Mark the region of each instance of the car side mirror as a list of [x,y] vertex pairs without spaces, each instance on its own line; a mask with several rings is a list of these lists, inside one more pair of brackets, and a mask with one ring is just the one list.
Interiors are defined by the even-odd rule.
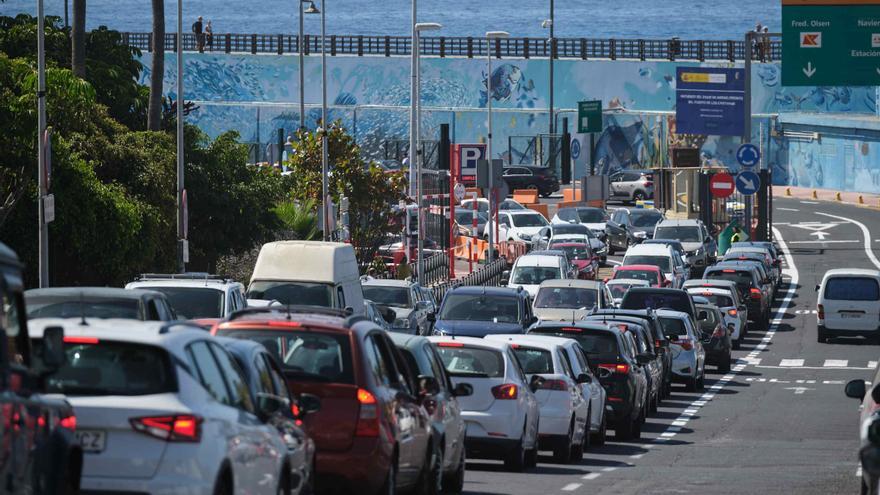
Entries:
[[543,377],[537,375],[533,375],[530,381],[529,385],[529,389],[534,393],[542,387],[545,381]]
[[580,373],[582,374],[579,374],[576,381],[580,384],[588,384],[592,383],[592,379],[589,374],[584,373]]
[[51,326],[44,329],[40,357],[43,364],[43,373],[48,374],[54,373],[66,363],[66,355],[64,351],[64,328],[60,326]]
[[467,383],[458,383],[453,390],[453,396],[458,397],[462,397],[471,396],[473,393],[473,386]]
[[278,413],[286,406],[286,401],[280,397],[272,394],[262,393],[258,393],[256,397],[257,401],[256,407],[257,415],[264,421]]
[[298,396],[298,402],[301,413],[305,415],[317,413],[321,408],[321,399],[316,395],[305,393],[303,393]]
[[816,293],[817,292],[820,290],[820,285],[818,284],[816,284],[815,289]]
[[636,356],[636,360],[638,364],[642,365],[646,365],[653,361],[653,356],[649,355],[651,354],[644,353]]
[[539,321],[539,319],[538,317],[533,315],[528,321],[529,326],[530,325],[533,325]]
[[871,392],[871,396],[875,403],[880,404],[880,385],[877,385],[872,388]]
[[510,274],[510,270],[506,270],[502,272],[501,277],[501,286],[505,286],[509,284]]
[[[866,384],[865,380],[861,379],[856,379],[848,382],[845,387],[845,396],[856,399],[862,401],[866,393]],[[872,393],[872,399],[874,394]]]
[[429,309],[430,305],[431,304],[427,301],[417,301],[415,307],[416,310],[420,311],[424,311]]
[[439,382],[437,381],[435,377],[424,375],[418,376],[418,383],[419,391],[420,395],[436,395],[440,390]]
[[388,306],[382,305],[377,305],[377,306],[382,317],[388,324],[393,324],[396,318],[396,312]]

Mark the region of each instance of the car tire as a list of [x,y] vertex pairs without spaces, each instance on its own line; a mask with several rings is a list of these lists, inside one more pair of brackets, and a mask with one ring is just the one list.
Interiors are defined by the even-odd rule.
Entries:
[[697,391],[703,391],[705,387],[705,366],[702,373],[699,378],[697,382]]
[[722,373],[726,373],[730,372],[731,368],[731,363],[732,357],[729,352],[723,357],[722,357],[718,365],[718,371]]
[[592,446],[604,446],[606,440],[607,434],[607,419],[605,414],[603,412],[602,420],[600,426],[599,431],[591,435],[590,442]]
[[505,457],[504,462],[504,466],[506,470],[516,472],[523,472],[526,466],[526,454],[523,443],[525,438],[521,438],[514,449],[509,452]]
[[285,471],[279,484],[277,492],[278,495],[291,495],[292,491],[289,469],[287,466],[284,466]]
[[531,449],[526,451],[526,456],[525,460],[527,469],[535,468],[537,466],[538,456],[538,449],[537,445]]
[[650,401],[648,410],[646,414],[648,413],[653,414],[657,412],[659,399],[658,395],[654,395],[652,399]]
[[223,471],[220,476],[214,487],[213,491],[213,495],[233,495],[233,490],[232,481],[228,472]]
[[642,427],[645,422],[646,418],[646,412],[644,408],[639,417],[635,421],[633,427],[633,439],[637,440],[641,438],[642,434]]
[[395,456],[389,466],[384,483],[378,495],[396,495],[397,491],[397,477],[398,469],[396,456]]
[[442,482],[442,491],[445,493],[462,493],[464,486],[464,482],[466,470],[466,460],[465,449],[462,447],[458,467],[453,474],[444,476]]
[[556,464],[567,464],[571,459],[572,455],[573,433],[573,427],[574,419],[572,419],[570,423],[569,429],[566,437],[559,442],[553,449],[553,459]]
[[616,251],[615,251],[613,243],[610,238],[609,236],[607,239],[607,254],[610,255],[614,255]]
[[617,421],[614,427],[615,431],[615,439],[619,441],[628,441],[634,439],[634,429],[635,423],[639,420],[629,417]]
[[549,198],[552,194],[552,192],[547,191],[545,192],[541,192],[539,193],[541,197],[545,198]]
[[688,378],[685,384],[685,388],[687,392],[696,392],[698,388],[698,381],[696,377],[696,376],[692,378]]
[[732,346],[733,350],[739,350],[741,347],[741,343],[743,339],[742,335],[737,339],[732,341]]
[[442,452],[438,446],[432,445],[427,455],[414,491],[413,495],[438,495],[441,490],[442,468]]

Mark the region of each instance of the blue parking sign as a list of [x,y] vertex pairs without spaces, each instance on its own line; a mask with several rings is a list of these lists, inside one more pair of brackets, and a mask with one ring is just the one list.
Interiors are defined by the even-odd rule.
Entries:
[[743,171],[738,174],[735,182],[737,190],[744,195],[754,195],[760,187],[761,183],[760,177],[755,173],[751,171]]
[[760,151],[758,147],[750,143],[745,143],[738,148],[736,157],[739,164],[744,167],[752,167],[756,165],[760,162]]

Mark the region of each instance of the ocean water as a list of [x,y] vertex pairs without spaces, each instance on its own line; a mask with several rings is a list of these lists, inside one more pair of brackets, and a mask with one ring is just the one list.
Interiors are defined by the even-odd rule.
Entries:
[[[665,39],[676,36],[686,39],[739,39],[758,22],[778,33],[781,21],[780,1],[773,0],[555,0],[556,37]],[[419,22],[440,22],[444,27],[438,34],[449,36],[483,36],[486,31],[505,30],[517,37],[541,37],[549,35],[540,22],[549,17],[549,0],[419,0]],[[187,32],[198,15],[212,21],[214,33],[295,33],[297,29],[296,0],[183,0],[184,28]],[[327,32],[332,34],[401,35],[410,32],[411,0],[328,0],[326,7]],[[87,0],[87,24],[89,28],[103,25],[122,31],[150,31],[151,2],[147,0]],[[35,13],[37,0],[6,0],[0,4],[0,15],[15,15],[22,12]],[[165,3],[167,30],[176,30],[177,2],[172,0]],[[64,17],[65,0],[44,0],[47,14]],[[306,33],[320,33],[319,15],[306,16]],[[317,7],[321,8],[321,0],[316,0]]]

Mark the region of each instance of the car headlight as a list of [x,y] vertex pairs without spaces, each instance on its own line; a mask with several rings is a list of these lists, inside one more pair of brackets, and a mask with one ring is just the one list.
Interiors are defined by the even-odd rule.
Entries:
[[408,319],[403,318],[400,318],[396,319],[393,325],[394,328],[410,328],[410,320]]
[[647,233],[643,231],[637,231],[633,233],[634,237],[643,239],[647,237]]
[[532,240],[532,235],[524,233],[519,233],[518,236],[521,240],[530,241]]

